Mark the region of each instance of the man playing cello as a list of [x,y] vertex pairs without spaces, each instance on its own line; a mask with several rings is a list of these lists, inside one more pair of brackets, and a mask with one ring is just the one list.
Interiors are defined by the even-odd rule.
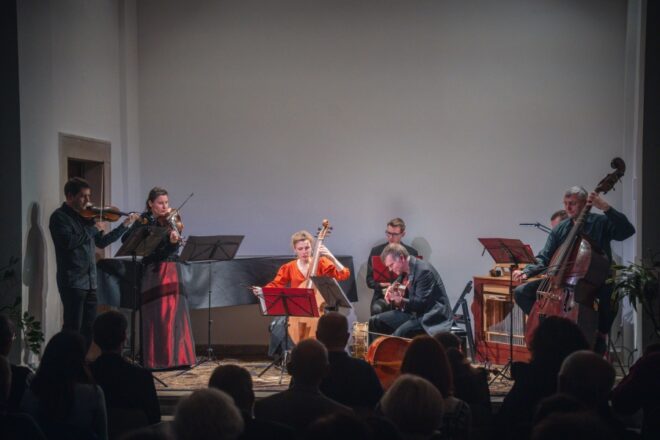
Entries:
[[[523,281],[546,270],[550,261],[557,250],[567,237],[576,219],[586,205],[593,206],[601,210],[603,214],[589,213],[585,219],[582,231],[587,236],[605,253],[610,264],[612,260],[611,249],[611,240],[622,241],[630,237],[635,233],[635,229],[626,216],[613,208],[595,192],[588,194],[584,188],[577,186],[573,186],[565,192],[563,201],[568,218],[560,222],[550,233],[543,250],[536,256],[537,264],[529,265],[522,270],[515,270],[512,277],[517,281]],[[611,311],[611,286],[605,283],[599,290],[597,296],[599,303],[598,329],[594,343],[594,351],[600,354],[604,353],[606,348],[605,338],[609,331],[613,318]],[[528,316],[535,302],[541,279],[518,286],[514,291],[515,301]]]

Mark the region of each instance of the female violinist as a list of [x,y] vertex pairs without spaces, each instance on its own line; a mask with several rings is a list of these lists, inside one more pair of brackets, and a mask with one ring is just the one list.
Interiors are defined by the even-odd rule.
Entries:
[[159,187],[155,187],[150,190],[146,203],[146,210],[140,215],[140,219],[134,223],[132,228],[122,238],[122,242],[137,228],[147,226],[163,226],[169,228],[169,232],[151,255],[145,257],[143,263],[147,264],[151,262],[168,261],[175,261],[177,258],[177,252],[181,244],[181,231],[178,226],[174,227],[169,217],[173,214],[172,209],[169,205],[169,197],[166,189]]
[[[309,232],[302,230],[293,234],[291,238],[291,244],[297,258],[281,266],[273,280],[264,287],[298,287],[307,280],[310,267],[313,257],[312,245],[313,237]],[[320,245],[318,267],[315,275],[332,277],[340,281],[348,279],[350,275],[350,270],[342,265],[338,260],[324,245]],[[271,342],[268,354],[272,356],[278,353],[284,340],[286,332],[283,318],[276,318],[271,324]],[[258,295],[262,293],[262,287],[252,286],[253,294]],[[287,347],[293,347],[292,343]]]
[[146,203],[146,211],[142,213],[140,219],[122,239],[122,241],[139,228],[154,227],[168,227],[168,231],[154,251],[149,255],[144,257],[139,268],[141,272],[141,300],[143,359],[144,367],[152,369],[169,368],[192,365],[196,362],[192,333],[186,297],[180,291],[179,274],[176,261],[178,250],[181,244],[181,226],[170,220],[173,215],[178,215],[170,208],[168,193],[164,188],[155,187],[150,190]]

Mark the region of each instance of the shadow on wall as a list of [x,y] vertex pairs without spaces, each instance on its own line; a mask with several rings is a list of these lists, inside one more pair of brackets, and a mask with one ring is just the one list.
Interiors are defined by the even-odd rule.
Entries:
[[[28,209],[29,228],[27,236],[22,278],[24,284],[28,289],[28,300],[27,311],[39,321],[44,325],[45,308],[46,300],[45,296],[47,291],[47,267],[46,252],[44,234],[41,225],[40,208],[38,203],[33,202]],[[24,355],[24,362],[28,363],[29,350],[25,350]]]

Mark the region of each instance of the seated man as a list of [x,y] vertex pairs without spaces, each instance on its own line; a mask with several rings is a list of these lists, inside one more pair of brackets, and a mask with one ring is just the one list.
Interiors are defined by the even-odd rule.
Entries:
[[390,305],[384,300],[383,289],[387,289],[391,283],[385,282],[377,282],[374,278],[372,257],[380,256],[386,245],[394,243],[401,244],[405,247],[409,254],[416,257],[418,254],[417,250],[400,242],[405,235],[406,224],[401,218],[394,218],[387,223],[385,234],[387,238],[387,242],[379,245],[371,249],[368,261],[366,280],[368,287],[374,290],[373,296],[371,302],[370,311],[372,316],[392,309]]
[[320,392],[319,387],[329,368],[327,350],[319,341],[312,339],[304,339],[292,351],[287,368],[291,375],[293,384],[289,389],[260,400],[255,403],[255,416],[257,420],[265,420],[284,424],[292,427],[298,431],[302,431],[313,422],[323,416],[338,413],[352,413],[351,409],[325,396]]
[[151,372],[138,366],[132,364],[121,356],[121,348],[126,338],[127,320],[122,314],[116,311],[108,311],[98,316],[93,324],[93,339],[103,353],[90,365],[91,374],[104,392],[108,414],[111,415],[113,409],[138,409],[143,411],[149,424],[159,423],[161,416],[160,409]]
[[[568,237],[575,221],[587,205],[596,207],[601,210],[603,214],[588,213],[585,218],[582,231],[598,248],[604,252],[610,264],[612,260],[611,241],[622,241],[630,237],[635,233],[635,229],[626,216],[613,208],[595,192],[588,194],[584,188],[575,186],[568,189],[564,195],[564,206],[569,218],[560,222],[550,233],[544,247],[536,257],[537,264],[527,266],[522,270],[513,271],[513,278],[517,281],[524,281],[533,276],[546,271],[553,256]],[[610,300],[612,285],[604,283],[597,291],[599,313],[597,334],[593,340],[594,351],[600,354],[604,353],[606,349],[605,337],[608,333],[613,319]],[[519,285],[514,292],[516,304],[528,315],[531,311],[536,300],[537,292],[542,280],[538,280]]]
[[379,380],[373,368],[366,362],[360,359],[350,357],[346,351],[346,345],[350,336],[347,318],[338,312],[329,312],[319,319],[316,336],[319,341],[324,344],[328,351],[330,370],[328,374],[323,380],[320,386],[321,392],[328,397],[356,410],[373,410],[383,394],[383,390]]
[[[388,311],[372,316],[369,322],[370,340],[374,333],[389,334],[404,337],[409,337],[426,332],[431,335],[443,331],[449,331],[451,327],[451,307],[442,281],[440,276],[430,263],[410,256],[405,247],[400,244],[388,244],[380,255],[386,267],[398,275],[401,282],[399,287],[396,283],[387,288],[384,299],[393,305],[393,310]],[[401,294],[401,287],[405,287],[405,292]]]

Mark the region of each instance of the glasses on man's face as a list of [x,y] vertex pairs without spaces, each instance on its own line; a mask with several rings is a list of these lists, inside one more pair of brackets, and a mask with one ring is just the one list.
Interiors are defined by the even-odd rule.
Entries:
[[402,232],[397,233],[388,231],[385,231],[385,235],[388,237],[397,237],[403,234],[402,233]]

